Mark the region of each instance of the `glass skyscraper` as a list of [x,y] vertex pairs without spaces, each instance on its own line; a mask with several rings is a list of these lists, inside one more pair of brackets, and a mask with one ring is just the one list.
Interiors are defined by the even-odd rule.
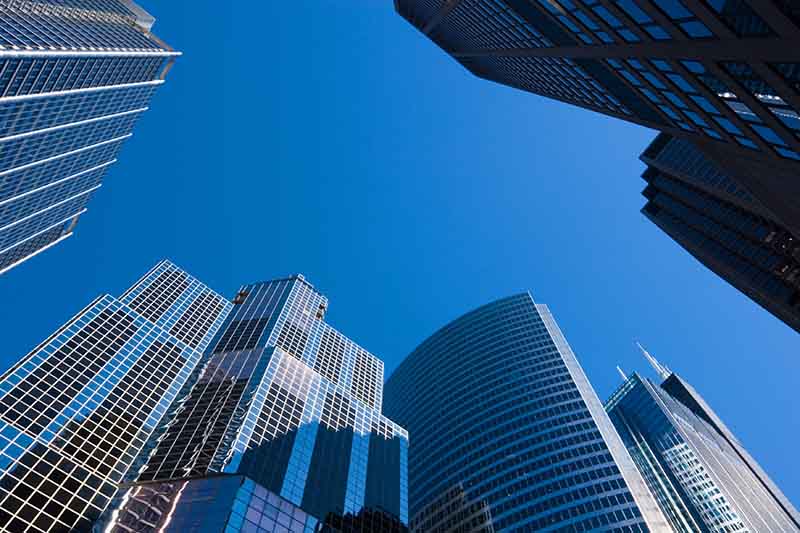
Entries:
[[[800,333],[800,237],[780,219],[776,213],[760,202],[729,173],[726,168],[711,160],[690,141],[660,134],[640,157],[649,166],[642,176],[648,184],[643,193],[648,200],[641,212],[702,263]],[[796,204],[798,197],[785,199]]]
[[119,495],[113,511],[100,524],[109,532],[146,531],[263,532],[312,531],[331,515],[358,517],[377,509],[397,517],[402,524],[408,524],[407,479],[408,436],[405,430],[381,414],[383,391],[383,362],[324,322],[328,301],[301,276],[242,286],[233,300],[233,310],[207,349],[200,365],[186,382],[170,412],[128,476],[129,488]]
[[[555,532],[592,531],[624,532],[671,531],[547,307],[536,303],[527,292],[485,305],[451,322],[427,339],[405,359],[385,384],[385,413],[408,429],[412,438],[409,453],[409,509],[414,523],[449,524],[445,529],[463,526],[462,517],[476,518],[481,531],[530,531]],[[425,521],[437,514],[436,501],[460,500],[453,508],[453,517],[441,516]],[[458,496],[459,485],[466,495]]]
[[395,0],[396,11],[477,76],[640,124],[694,142],[714,159],[729,161],[753,194],[785,220],[800,228],[800,208],[794,199],[800,197],[800,29],[800,3],[789,0],[745,1],[739,0]]
[[18,533],[26,532],[87,531],[109,503],[121,481],[200,358],[233,305],[172,264],[164,260],[119,299],[108,295],[99,297],[13,367],[0,377],[0,530]]
[[660,387],[635,373],[608,400],[606,407],[613,422],[674,530],[683,533],[725,533],[729,532],[787,533],[800,531],[800,515],[779,489],[696,391],[680,377],[654,362],[663,379]]
[[154,92],[162,83],[177,53],[151,33],[153,18],[130,0],[16,0],[0,4],[0,274],[69,237],[92,196],[100,187],[107,168],[115,162],[121,146],[129,137],[138,118],[147,109]]

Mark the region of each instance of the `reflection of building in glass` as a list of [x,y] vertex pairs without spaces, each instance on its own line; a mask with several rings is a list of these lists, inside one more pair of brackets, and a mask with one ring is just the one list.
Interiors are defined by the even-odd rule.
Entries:
[[102,295],[0,378],[0,530],[37,532],[86,530],[107,506],[117,486],[196,364],[232,305],[169,262],[160,263],[119,299]]
[[[648,184],[643,193],[648,201],[641,212],[705,265],[796,330],[800,332],[800,238],[772,211],[759,202],[721,165],[711,160],[688,141],[661,133],[640,157],[649,166],[642,176]],[[764,178],[772,177],[765,167]],[[798,205],[796,196],[789,200]]]
[[486,501],[469,502],[466,493],[461,485],[456,485],[434,500],[413,517],[411,523],[411,530],[415,532],[438,533],[494,533],[491,515],[491,509]]
[[634,373],[613,395],[605,405],[611,419],[674,530],[683,533],[710,532],[786,533],[800,530],[800,514],[695,390],[682,379],[659,364],[646,353],[663,379],[660,387]]
[[693,142],[712,159],[729,163],[742,183],[799,235],[800,231],[800,140],[800,2],[784,0],[749,2],[738,0],[693,1],[685,0],[395,0],[396,11],[476,76],[659,130]]
[[485,502],[495,531],[669,531],[666,522],[547,307],[536,304],[526,292],[485,305],[449,323],[418,346],[393,373],[385,387],[385,413],[408,429],[412,436],[409,454],[409,510],[415,521],[435,520],[435,511],[426,517],[426,510],[460,483],[467,502]]
[[370,509],[364,508],[359,513],[342,515],[335,513],[330,513],[326,516],[325,520],[317,525],[316,531],[320,533],[407,533],[409,528],[395,516],[377,509]]
[[[221,475],[244,476],[292,508],[300,508],[307,516],[306,524],[316,525],[330,513],[357,515],[365,509],[381,509],[408,523],[406,470],[408,441],[406,432],[381,414],[384,363],[324,322],[328,301],[300,276],[243,286],[234,299],[233,310],[209,347],[146,451],[139,458],[127,481],[138,482],[119,498],[109,531],[150,531],[147,520],[137,521],[142,491],[172,491],[191,478],[208,478],[205,483]],[[265,528],[234,507],[242,528]],[[171,496],[177,512],[183,513],[180,496]],[[166,517],[163,531],[180,531]]]
[[69,237],[94,192],[98,189],[109,166],[115,162],[121,146],[129,137],[137,120],[147,109],[155,91],[162,83],[177,53],[149,32],[154,20],[130,0],[77,1],[19,0],[0,4],[0,123],[0,274]]

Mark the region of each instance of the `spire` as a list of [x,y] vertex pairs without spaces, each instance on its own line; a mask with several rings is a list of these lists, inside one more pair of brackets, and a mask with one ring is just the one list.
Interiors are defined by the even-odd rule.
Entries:
[[627,377],[623,370],[617,364],[616,368],[621,377],[622,377],[623,381],[627,381],[628,378]]
[[654,369],[659,376],[664,380],[668,378],[672,372],[666,367],[662,365],[637,341],[636,344],[642,353],[650,364]]

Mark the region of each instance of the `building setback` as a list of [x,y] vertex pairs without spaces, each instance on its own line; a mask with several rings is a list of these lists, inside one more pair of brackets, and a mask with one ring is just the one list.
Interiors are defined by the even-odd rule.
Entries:
[[233,301],[233,309],[148,446],[131,469],[127,487],[97,527],[109,532],[145,531],[182,532],[203,525],[203,531],[311,531],[338,516],[366,524],[374,523],[375,510],[394,516],[403,527],[408,524],[407,481],[408,432],[381,414],[384,363],[323,321],[329,302],[300,275],[241,287]]
[[659,364],[647,353],[663,380],[659,386],[635,373],[606,402],[606,409],[641,472],[675,531],[682,533],[719,533],[730,532],[787,533],[800,531],[800,514],[704,400],[688,383]]
[[781,0],[750,2],[739,0],[688,1],[674,0],[394,0],[398,12],[475,75],[490,80],[646,126],[695,143],[711,160],[728,162],[733,172],[728,172],[798,235],[800,229],[800,124],[800,2]]
[[169,262],[163,261],[120,298],[105,295],[98,298],[0,377],[0,531],[18,532],[87,531],[109,503],[127,471],[201,357],[203,351],[233,305]]
[[[409,452],[409,508],[414,524],[461,524],[463,517],[475,518],[482,531],[571,531],[656,532],[671,531],[547,307],[534,302],[528,292],[487,304],[453,321],[427,339],[405,359],[385,384],[385,413],[406,427],[412,436]],[[442,516],[441,509],[452,508],[453,517]],[[454,487],[460,485],[466,495],[461,498]],[[435,502],[457,501],[457,505],[439,505]]]
[[793,231],[781,222],[777,214],[759,201],[744,187],[739,184],[723,166],[711,160],[690,141],[671,137],[661,133],[640,157],[648,166],[642,177],[648,182],[643,194],[648,200],[641,212],[702,263],[800,333],[800,240]]
[[100,188],[106,171],[116,160],[121,146],[131,135],[136,121],[148,107],[155,90],[161,85],[177,53],[151,33],[153,18],[130,0],[18,0],[0,5],[0,182],[0,274],[69,237],[92,196]]

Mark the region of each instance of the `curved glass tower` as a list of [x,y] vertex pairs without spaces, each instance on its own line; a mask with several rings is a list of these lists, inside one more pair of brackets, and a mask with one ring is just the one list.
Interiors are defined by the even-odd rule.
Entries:
[[[409,430],[409,516],[447,511],[430,509],[442,495],[460,483],[469,501],[488,506],[495,531],[671,531],[546,306],[536,304],[528,292],[490,303],[464,315],[439,330],[413,351],[391,376],[384,389],[384,413]],[[451,526],[469,531],[470,525],[449,522]]]

